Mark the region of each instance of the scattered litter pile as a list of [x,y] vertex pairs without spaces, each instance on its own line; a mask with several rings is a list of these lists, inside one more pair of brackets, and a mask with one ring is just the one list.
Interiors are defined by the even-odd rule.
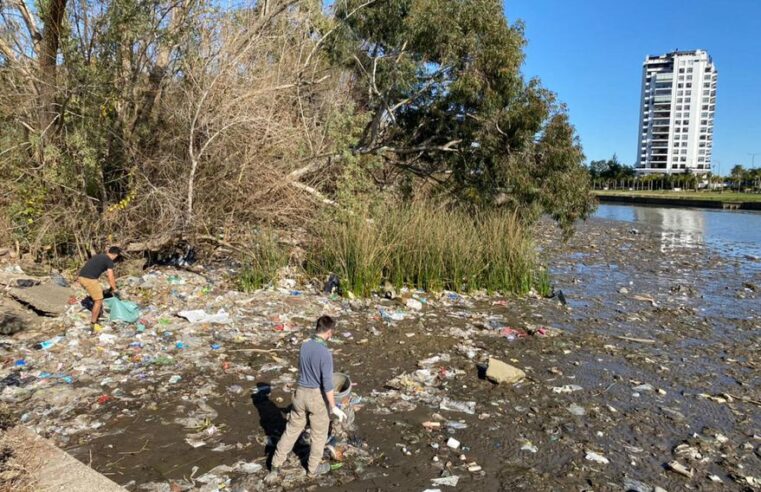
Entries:
[[[161,420],[189,450],[230,455],[263,457],[248,449],[260,444],[271,450],[283,429],[261,417],[265,436],[245,439],[220,418],[220,400],[250,401],[262,416],[266,405],[274,406],[282,417],[287,413],[288,395],[297,380],[295,364],[300,343],[311,333],[313,320],[325,312],[342,319],[341,332],[333,340],[338,365],[342,344],[367,342],[357,336],[380,336],[384,330],[394,330],[399,322],[421,318],[428,309],[449,305],[465,309],[473,305],[473,300],[448,292],[435,301],[404,290],[399,300],[343,300],[332,293],[297,291],[292,284],[252,294],[226,289],[225,271],[200,274],[173,268],[153,268],[142,275],[119,278],[121,301],[106,299],[106,312],[96,333],[91,331],[88,311],[80,301],[85,292],[44,279],[30,278],[24,287],[13,286],[11,295],[50,317],[43,327],[5,341],[5,364],[0,382],[0,398],[18,407],[21,422],[76,454],[94,440],[110,438],[124,421],[150,411],[165,412]],[[477,403],[449,398],[447,384],[475,370],[477,359],[488,360],[488,356],[471,341],[475,334],[514,341],[513,330],[494,320],[467,324],[465,328],[451,327],[448,334],[463,340],[457,351],[470,365],[469,369],[447,366],[452,357],[447,352],[421,361],[413,374],[402,373],[388,383],[387,390],[373,389],[363,396],[356,390],[339,402],[351,418],[344,424],[334,424],[326,454],[342,481],[359,475],[379,458],[360,435],[354,414],[370,406],[370,414],[410,411],[420,402],[440,412],[475,414]],[[213,491],[240,482],[254,488],[265,472],[262,461],[239,459],[214,466],[199,475],[202,468],[194,466],[187,478],[174,478],[169,481],[183,490],[198,487]],[[296,457],[286,465],[285,486],[304,480]],[[161,490],[165,481],[132,482],[127,484],[145,490]],[[450,430],[468,427],[435,414]],[[308,449],[309,436],[306,431],[297,448]],[[355,329],[362,320],[371,321],[361,333]],[[21,270],[14,266],[13,279],[26,277]],[[530,331],[537,336],[548,336],[548,329]],[[138,438],[128,448],[141,447]],[[471,462],[467,468],[474,472],[477,465]],[[170,412],[164,409],[169,401],[173,407]],[[445,477],[443,484],[457,479]]]
[[[758,432],[758,361],[752,355],[758,346],[759,315],[748,302],[742,319],[724,317],[715,305],[705,312],[696,304],[713,302],[700,296],[708,280],[691,291],[671,288],[685,282],[623,281],[643,274],[641,267],[622,273],[625,263],[612,267],[610,250],[589,267],[575,268],[580,256],[567,258],[563,299],[519,299],[449,293],[435,295],[402,289],[364,300],[338,297],[336,283],[319,289],[285,279],[279,286],[247,294],[230,288],[230,268],[189,271],[175,265],[157,265],[136,276],[119,278],[121,300],[135,303],[139,311],[134,319],[112,308],[98,333],[91,333],[82,290],[52,277],[26,275],[22,269],[7,266],[0,277],[6,334],[0,338],[0,399],[17,409],[20,421],[130,490],[167,491],[266,490],[267,457],[284,430],[292,391],[296,382],[298,349],[321,314],[336,316],[340,324],[330,343],[337,371],[351,375],[352,387],[339,401],[350,418],[344,426],[334,423],[325,455],[334,471],[319,479],[319,486],[337,489],[354,480],[358,489],[484,490],[529,488],[535,490],[632,490],[653,491],[731,487],[754,491],[761,477],[761,437]],[[285,466],[282,481],[275,485],[285,490],[310,488],[301,462],[308,451],[309,432],[305,432]],[[652,238],[645,233],[625,236],[621,257],[631,248],[658,251],[641,245]],[[590,264],[596,239],[577,246]],[[686,260],[675,255],[664,268],[679,272]],[[601,239],[609,234],[607,227],[596,232]],[[586,296],[576,284],[588,283]],[[723,322],[732,330],[714,328]]]

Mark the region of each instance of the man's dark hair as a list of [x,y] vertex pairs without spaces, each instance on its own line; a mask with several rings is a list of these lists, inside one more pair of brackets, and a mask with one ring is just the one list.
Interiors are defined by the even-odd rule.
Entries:
[[325,333],[330,330],[334,329],[336,323],[334,319],[329,316],[326,315],[319,317],[316,323],[316,333],[320,334]]
[[117,246],[112,246],[108,249],[108,253],[111,254],[119,256],[123,255],[122,254],[122,249]]

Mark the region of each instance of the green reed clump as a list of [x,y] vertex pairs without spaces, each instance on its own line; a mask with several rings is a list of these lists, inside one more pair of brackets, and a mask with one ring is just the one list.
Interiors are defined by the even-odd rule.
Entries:
[[525,293],[535,287],[540,292],[550,288],[546,272],[538,266],[533,246],[526,227],[513,212],[497,211],[475,216],[464,211],[435,206],[429,203],[414,203],[367,218],[349,214],[339,217],[324,218],[317,227],[317,239],[310,252],[308,268],[314,273],[323,275],[332,272],[340,276],[344,289],[359,295],[367,295],[377,290],[385,279],[398,287],[403,285],[431,291],[452,290],[460,293],[483,289],[491,292],[512,293]]
[[275,281],[279,270],[288,264],[288,253],[279,243],[276,234],[270,231],[259,231],[254,236],[240,273],[236,276],[236,282],[240,291],[249,292],[265,287]]
[[340,277],[343,289],[361,295],[368,295],[380,286],[384,273],[384,267],[388,261],[389,245],[383,233],[382,225],[355,215],[347,215],[339,219],[324,218],[316,227],[317,239],[309,255],[308,269],[317,274],[336,273]]

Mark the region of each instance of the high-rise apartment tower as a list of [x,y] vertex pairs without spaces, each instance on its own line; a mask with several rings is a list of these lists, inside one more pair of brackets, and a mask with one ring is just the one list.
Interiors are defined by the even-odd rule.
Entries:
[[686,172],[705,173],[711,170],[714,113],[716,97],[717,71],[710,57],[704,50],[676,51],[658,56],[648,56],[643,65],[642,89],[636,171],[641,174],[652,173],[682,173]]

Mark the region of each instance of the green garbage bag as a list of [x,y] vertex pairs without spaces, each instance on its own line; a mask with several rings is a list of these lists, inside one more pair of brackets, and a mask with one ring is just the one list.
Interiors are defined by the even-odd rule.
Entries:
[[134,323],[139,319],[140,313],[139,307],[133,302],[121,300],[116,297],[103,299],[109,310],[109,317],[111,321],[122,321],[128,323]]

